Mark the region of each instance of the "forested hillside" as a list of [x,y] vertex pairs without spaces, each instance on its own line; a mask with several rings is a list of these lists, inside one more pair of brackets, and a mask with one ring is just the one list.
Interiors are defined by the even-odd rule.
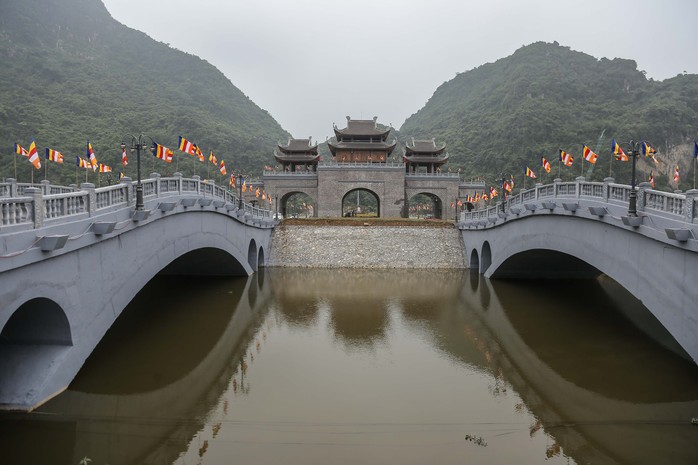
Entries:
[[[671,180],[676,162],[681,166],[682,188],[692,187],[692,142],[698,131],[698,75],[681,75],[660,82],[648,79],[632,60],[596,58],[559,45],[539,42],[519,49],[513,55],[460,74],[439,87],[423,108],[406,120],[399,131],[406,137],[435,138],[447,143],[451,168],[462,167],[464,172],[474,176],[483,175],[491,182],[505,174],[514,174],[520,182],[526,165],[540,175],[540,157],[545,156],[553,165],[553,172],[542,180],[548,183],[558,171],[558,149],[562,148],[576,157],[573,167],[562,167],[562,178],[570,179],[581,174],[581,150],[584,143],[597,152],[600,158],[595,166],[585,163],[584,174],[597,180],[609,175],[611,138],[625,145],[629,140],[647,139],[659,150],[658,165],[645,158],[640,163],[640,178],[653,170],[659,187],[676,188]],[[613,162],[613,175],[621,182],[629,182],[630,163]]]
[[[172,149],[176,149],[179,135],[186,137],[201,147],[207,156],[211,150],[231,169],[257,174],[263,165],[272,161],[272,150],[278,140],[284,140],[289,136],[268,113],[258,107],[213,66],[200,58],[171,48],[117,22],[112,18],[100,0],[7,0],[0,5],[0,171],[0,177],[14,176],[14,160],[20,181],[28,181],[32,168],[25,158],[14,155],[13,144],[18,141],[26,148],[35,137],[42,158],[46,147],[61,151],[66,157],[64,166],[49,163],[49,178],[54,182],[75,182],[75,155],[85,155],[87,138],[91,141],[99,161],[135,177],[135,155],[127,168],[120,165],[121,153],[119,145],[125,135],[144,133]],[[146,154],[144,160],[144,173],[149,173],[153,167],[164,175],[178,169],[186,174],[208,175],[207,168],[193,157],[174,150],[180,161],[167,164]],[[34,173],[43,179],[44,170]],[[96,182],[96,175],[90,175],[90,182]],[[211,178],[216,168],[209,166]]]

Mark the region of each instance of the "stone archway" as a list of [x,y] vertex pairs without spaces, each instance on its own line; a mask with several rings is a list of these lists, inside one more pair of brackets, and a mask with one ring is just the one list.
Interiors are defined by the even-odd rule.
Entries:
[[368,189],[362,188],[357,188],[349,191],[342,197],[342,207],[341,212],[343,217],[380,217],[381,206],[379,196],[374,192]]
[[443,203],[440,197],[435,194],[427,192],[421,192],[414,195],[409,199],[408,208],[408,217],[413,218],[424,218],[443,219]]
[[302,217],[304,218],[317,216],[317,205],[315,200],[311,196],[304,192],[300,191],[292,191],[282,196],[279,200],[279,212],[283,218],[298,217]]

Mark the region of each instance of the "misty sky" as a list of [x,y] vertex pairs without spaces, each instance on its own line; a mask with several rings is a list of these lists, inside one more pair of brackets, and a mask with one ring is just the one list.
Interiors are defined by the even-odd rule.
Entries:
[[478,1],[460,0],[176,0],[102,0],[115,19],[177,49],[197,55],[220,69],[238,88],[269,113],[296,138],[312,137],[320,142],[332,134],[332,122],[344,128],[347,114],[356,119],[378,117],[380,122],[399,129],[406,118],[421,108],[439,85],[462,72],[509,55],[522,46],[538,41],[554,42],[597,57],[634,59],[649,77],[660,80],[685,72],[698,74],[698,2],[694,0],[586,0]]

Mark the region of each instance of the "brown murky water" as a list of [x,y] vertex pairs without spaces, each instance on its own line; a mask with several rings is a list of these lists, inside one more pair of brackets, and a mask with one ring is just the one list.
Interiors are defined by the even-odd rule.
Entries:
[[[108,334],[68,390],[30,415],[0,415],[0,463],[17,464],[322,464],[524,464],[561,463],[622,464],[698,464],[698,428],[689,422],[698,415],[698,368],[655,341],[667,339],[628,297],[606,282],[541,283],[493,282],[468,273],[431,271],[307,270],[269,269],[248,279],[193,280],[159,277],[139,295]],[[627,322],[629,314],[643,330]]]

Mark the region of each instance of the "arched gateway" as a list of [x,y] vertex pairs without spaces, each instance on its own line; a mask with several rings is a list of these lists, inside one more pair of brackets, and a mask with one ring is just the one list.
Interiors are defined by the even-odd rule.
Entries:
[[[304,193],[314,200],[314,214],[306,216],[335,217],[369,212],[372,216],[389,217],[409,217],[409,201],[416,194],[424,194],[432,201],[431,216],[444,219],[455,219],[460,192],[463,191],[458,173],[451,173],[444,169],[448,159],[444,144],[437,145],[434,140],[413,140],[407,143],[403,154],[395,156],[397,141],[391,134],[391,127],[378,124],[376,116],[370,120],[355,120],[348,116],[346,128],[334,127],[335,136],[326,141],[332,157],[321,162],[317,144],[313,144],[311,139],[291,139],[285,144],[279,144],[274,154],[277,164],[275,168],[269,167],[264,171],[263,188],[276,203],[275,209],[288,213],[288,196],[293,193]],[[476,186],[479,190],[484,190],[484,184]],[[362,195],[367,195],[364,205]],[[354,196],[359,192],[358,202]]]

